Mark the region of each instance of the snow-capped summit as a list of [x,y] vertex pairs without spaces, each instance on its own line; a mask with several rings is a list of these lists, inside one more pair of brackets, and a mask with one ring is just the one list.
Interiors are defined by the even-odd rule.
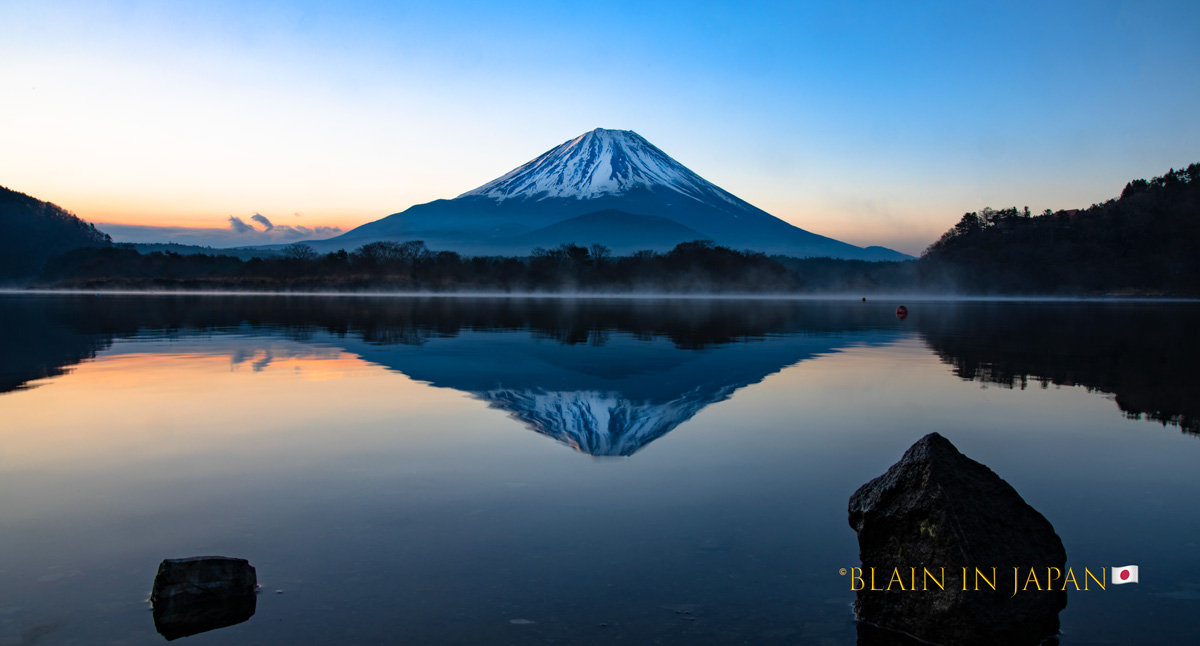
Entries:
[[688,391],[669,401],[633,401],[620,392],[578,391],[549,391],[542,389],[496,389],[479,394],[491,407],[507,411],[513,417],[537,432],[555,439],[580,452],[595,456],[630,456],[691,418],[709,404],[727,398],[735,388]]
[[536,247],[552,248],[560,244],[604,245],[617,255],[648,249],[665,251],[684,241],[707,240],[727,247],[801,257],[820,256],[874,260],[906,258],[903,254],[877,247],[861,248],[806,231],[762,210],[707,181],[633,131],[598,128],[571,139],[498,178],[457,197],[429,202],[363,225],[339,237],[310,243],[320,251],[351,250],[369,242],[422,240],[432,249],[479,255],[527,255]]
[[539,200],[553,197],[583,199],[622,194],[636,188],[663,187],[701,202],[714,199],[736,204],[738,199],[702,178],[633,131],[596,128],[556,147],[499,178],[463,194],[458,197],[481,196],[501,200],[516,198]]

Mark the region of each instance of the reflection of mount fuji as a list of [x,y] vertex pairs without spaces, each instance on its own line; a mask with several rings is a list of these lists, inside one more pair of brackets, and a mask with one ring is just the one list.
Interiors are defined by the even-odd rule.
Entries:
[[30,359],[0,368],[0,392],[21,387],[30,380],[54,374],[111,346],[115,339],[142,335],[171,337],[233,333],[243,336],[281,336],[343,348],[364,358],[432,385],[462,391],[504,411],[536,431],[591,455],[630,455],[733,392],[797,362],[856,343],[871,343],[896,337],[898,326],[888,306],[783,302],[488,299],[387,299],[120,297],[12,297],[5,304],[9,317],[0,324],[0,345],[12,347],[6,354]]
[[889,303],[775,301],[498,299],[142,296],[0,296],[0,393],[30,386],[31,381],[57,375],[109,348],[116,339],[145,336],[158,338],[207,337],[205,343],[220,344],[220,336],[286,338],[324,348],[337,347],[436,386],[457,389],[485,401],[541,433],[594,455],[629,455],[730,394],[792,364],[857,343],[872,343],[915,332],[962,378],[1019,387],[1035,382],[1080,386],[1111,394],[1125,416],[1150,418],[1200,436],[1200,381],[1199,308],[1195,304],[1065,303],[922,303],[901,323]]
[[382,347],[345,343],[347,349],[430,385],[463,391],[512,416],[537,431],[582,452],[598,456],[629,456],[688,420],[705,407],[728,398],[735,391],[795,363],[857,343],[881,341],[894,336],[886,331],[861,331],[856,334],[822,334],[769,337],[689,351],[663,338],[637,339],[632,334],[616,332],[592,344],[569,345],[535,336],[528,332],[468,331],[453,337],[430,338],[423,345]]

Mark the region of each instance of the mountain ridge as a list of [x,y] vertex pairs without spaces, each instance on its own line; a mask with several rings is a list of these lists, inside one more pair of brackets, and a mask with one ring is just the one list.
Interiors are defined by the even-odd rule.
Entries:
[[[563,143],[491,181],[451,199],[433,200],[363,225],[337,237],[309,243],[321,251],[383,240],[424,240],[430,247],[475,254],[527,255],[531,250],[520,245],[519,236],[586,213],[608,210],[665,218],[702,234],[703,238],[724,246],[799,257],[822,256],[868,260],[907,260],[909,256],[882,247],[862,248],[801,229],[754,206],[699,176],[633,131],[597,128]],[[638,231],[628,231],[620,246],[638,249]]]

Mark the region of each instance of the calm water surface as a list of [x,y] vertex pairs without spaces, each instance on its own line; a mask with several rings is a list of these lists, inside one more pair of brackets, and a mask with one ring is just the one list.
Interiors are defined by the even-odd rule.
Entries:
[[1189,643],[1200,637],[1193,618],[1200,609],[1200,376],[1200,305],[1180,303],[909,303],[910,317],[897,321],[894,302],[824,302],[7,295],[0,305],[0,644],[161,644],[145,600],[161,559],[210,554],[247,558],[264,587],[251,620],[187,638],[189,643],[782,643],[855,644],[849,584],[837,569],[857,564],[857,543],[845,513],[850,493],[893,463],[918,437],[935,430],[1002,476],[1055,525],[1074,567],[1140,564],[1141,583],[1070,596],[1062,619],[1064,644]]

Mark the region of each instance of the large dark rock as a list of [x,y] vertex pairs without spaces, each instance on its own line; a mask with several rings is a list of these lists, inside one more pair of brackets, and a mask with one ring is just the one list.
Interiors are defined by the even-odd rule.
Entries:
[[245,559],[215,556],[163,560],[160,565],[154,583],[151,599],[156,630],[170,640],[240,623],[250,618],[256,610],[256,570]]
[[[865,589],[858,591],[854,606],[859,622],[907,634],[933,644],[1037,644],[1058,633],[1058,612],[1066,606],[1066,591],[1048,589],[1049,566],[1065,571],[1066,551],[1049,521],[1025,502],[1010,485],[985,466],[963,455],[945,438],[934,432],[918,440],[886,473],[859,488],[849,501],[849,524],[858,534]],[[877,588],[886,588],[896,568],[902,574],[904,590],[871,591],[872,567]],[[1031,585],[1013,595],[1014,577],[1024,587],[1030,568],[1034,568],[1043,591]],[[944,590],[925,580],[923,567],[938,575],[945,567]],[[995,592],[984,582],[976,588],[975,570],[978,566],[996,584]],[[915,587],[911,568],[916,568]]]

